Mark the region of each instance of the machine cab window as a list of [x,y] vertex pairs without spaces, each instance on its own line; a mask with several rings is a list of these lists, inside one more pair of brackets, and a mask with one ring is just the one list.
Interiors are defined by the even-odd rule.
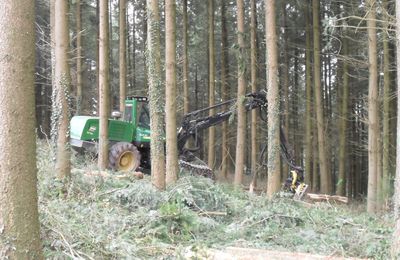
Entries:
[[132,104],[126,104],[125,109],[124,117],[124,121],[132,122]]
[[146,128],[150,128],[150,116],[148,106],[148,102],[138,102],[137,106],[138,116],[138,126],[141,127]]

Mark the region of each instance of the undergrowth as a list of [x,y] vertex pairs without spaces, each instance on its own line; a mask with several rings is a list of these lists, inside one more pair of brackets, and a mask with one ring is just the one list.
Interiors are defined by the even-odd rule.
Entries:
[[[55,179],[54,165],[50,151],[46,145],[39,144],[38,152],[40,218],[46,258],[95,259],[121,259],[175,258],[189,248],[223,248],[229,246],[246,247],[353,257],[362,257],[387,260],[393,224],[390,216],[376,217],[338,205],[324,204],[310,208],[286,198],[282,198],[269,201],[263,196],[253,195],[228,185],[217,184],[206,178],[190,176],[183,173],[177,183],[161,193],[151,185],[149,175],[142,180],[133,181],[109,178],[88,177],[82,174],[73,174],[68,186]],[[95,165],[90,157],[74,157],[74,167],[90,170]]]

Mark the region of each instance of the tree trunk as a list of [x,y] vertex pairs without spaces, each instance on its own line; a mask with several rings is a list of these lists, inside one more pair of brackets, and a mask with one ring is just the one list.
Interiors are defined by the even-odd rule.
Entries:
[[76,62],[77,78],[77,85],[76,104],[76,115],[80,115],[81,114],[82,94],[82,29],[81,8],[81,0],[77,0],[76,3],[76,31],[77,35],[76,38],[77,58]]
[[56,124],[57,132],[57,141],[56,170],[58,178],[69,178],[71,165],[70,159],[69,136],[68,132],[69,126],[70,111],[68,100],[70,97],[70,73],[68,51],[69,53],[69,40],[68,17],[68,3],[60,0],[56,0],[55,5],[55,84],[53,96],[55,97],[55,101],[53,104],[53,120]]
[[165,11],[166,53],[166,90],[165,94],[166,98],[165,120],[166,126],[166,183],[167,185],[175,183],[178,178],[179,169],[178,162],[177,139],[176,108],[176,33],[176,5],[175,0],[166,0],[165,5]]
[[119,0],[119,91],[120,89],[119,98],[119,109],[124,115],[125,111],[125,105],[126,93],[127,79],[126,70],[127,72],[126,57],[126,32],[127,34],[126,27],[126,0]]
[[320,176],[320,183],[321,181],[320,189],[321,193],[332,194],[331,176],[326,153],[326,146],[323,109],[321,89],[321,70],[320,43],[320,37],[319,14],[319,0],[313,0],[313,20],[314,52],[314,85],[315,103],[315,107],[317,119],[318,141],[319,160]]
[[242,178],[244,167],[244,163],[246,147],[246,113],[244,103],[246,89],[245,70],[246,63],[245,58],[244,27],[244,5],[243,0],[237,0],[237,19],[238,41],[239,48],[238,59],[238,79],[237,106],[237,132],[236,155],[236,163],[234,181],[235,185],[240,185],[242,182]]
[[369,79],[368,110],[368,187],[367,206],[367,210],[370,214],[376,212],[377,208],[377,198],[378,164],[378,141],[380,137],[379,135],[378,106],[378,84],[377,63],[377,46],[376,31],[375,0],[368,0],[367,3],[368,9],[367,20],[368,42],[369,70]]
[[185,114],[189,113],[190,109],[189,100],[189,71],[188,40],[188,16],[187,5],[188,0],[183,0],[183,58],[182,56],[183,62],[183,85],[184,105],[183,110],[184,108],[184,114]]
[[0,156],[0,259],[43,259],[40,237],[38,209],[36,153],[34,77],[35,71],[35,1],[17,0],[2,0],[0,4],[0,23],[2,30],[0,37],[0,54],[2,58],[0,62],[0,112],[1,116],[0,133],[0,149],[3,151]]
[[[228,86],[228,68],[229,64],[228,59],[228,35],[226,17],[226,6],[227,0],[222,0],[221,5],[221,84],[222,100],[223,102],[228,100],[229,93]],[[228,166],[227,168],[228,162],[229,151],[228,138],[228,122],[224,121],[222,125],[222,154],[221,171],[221,175],[226,179],[228,176]],[[225,110],[229,108],[226,105]]]
[[305,161],[305,183],[311,184],[312,178],[312,157],[313,152],[312,129],[312,120],[311,122],[312,114],[312,109],[311,104],[313,103],[312,96],[312,79],[311,56],[311,27],[309,5],[309,0],[307,0],[307,4],[304,5],[304,11],[306,22],[306,51],[305,55],[306,59],[306,65],[305,69],[306,77],[306,102],[305,125]]
[[[389,199],[390,193],[390,128],[390,119],[391,115],[390,110],[390,91],[391,87],[390,62],[389,46],[388,31],[387,31],[389,24],[389,18],[386,14],[385,18],[385,22],[384,26],[386,30],[382,33],[383,41],[384,70],[383,103],[383,145],[382,149],[383,154],[382,161],[382,168],[381,195],[383,203],[387,204]],[[388,12],[388,0],[383,0],[383,8]]]
[[343,44],[343,57],[344,57],[342,62],[343,66],[342,91],[341,106],[340,112],[339,133],[339,168],[337,185],[336,190],[336,194],[341,196],[345,196],[346,186],[346,169],[347,159],[348,153],[346,152],[348,148],[347,144],[347,138],[346,134],[347,130],[348,112],[349,81],[348,77],[349,73],[348,68],[348,63],[346,59],[349,53],[348,50],[348,41],[345,35],[342,40]]
[[[283,58],[282,81],[282,86],[283,98],[282,96],[283,104],[283,131],[286,137],[288,142],[290,143],[289,132],[289,78],[289,65],[290,67],[289,55],[288,34],[287,19],[286,2],[282,2],[283,12],[283,26],[284,30],[283,41]],[[286,180],[288,176],[289,168],[287,163],[283,162],[282,169],[282,180]]]
[[[251,47],[251,86],[252,92],[257,92],[257,34],[256,36],[257,28],[257,21],[256,4],[256,0],[251,0],[250,4],[251,8],[251,37],[250,41]],[[258,151],[257,146],[257,126],[258,114],[256,109],[251,110],[251,162],[252,180],[250,185],[250,189],[255,189],[257,185],[257,155]]]
[[[209,106],[213,106],[215,103],[215,58],[214,35],[214,0],[208,0],[208,41],[209,47],[208,45],[209,55]],[[213,170],[215,163],[215,127],[209,127],[208,144],[208,166]],[[215,109],[211,109],[209,112],[209,116],[213,116],[215,113]]]
[[109,67],[109,25],[108,18],[109,20],[108,4],[108,0],[100,0],[99,11],[99,82],[99,144],[98,167],[102,170],[106,169],[108,165],[108,146],[109,142],[108,137],[108,119],[110,111],[110,106]]
[[268,106],[268,181],[267,194],[268,198],[272,198],[275,193],[279,191],[281,178],[280,165],[280,131],[279,108],[279,96],[278,73],[277,38],[276,32],[275,11],[275,0],[265,0],[266,30],[266,46],[267,54],[266,52],[267,75],[267,88],[268,92],[267,96]]
[[[397,150],[396,159],[396,167],[395,186],[395,191],[393,199],[394,203],[394,216],[396,223],[392,244],[392,259],[398,259],[400,256],[400,151],[400,144],[399,140],[400,136],[400,120],[397,120],[397,132],[396,137],[397,141],[396,146]],[[396,54],[397,68],[397,96],[400,97],[400,18],[400,0],[396,0],[396,48],[397,56]],[[397,114],[400,115],[400,101],[397,104]]]
[[161,190],[165,190],[165,166],[164,143],[163,139],[164,133],[163,128],[164,120],[163,116],[165,106],[163,86],[161,74],[161,64],[160,41],[160,33],[159,29],[160,23],[159,9],[158,0],[147,0],[147,20],[148,24],[147,29],[147,58],[148,56],[147,64],[149,79],[149,98],[150,114],[151,136],[151,172],[152,182],[154,186]]

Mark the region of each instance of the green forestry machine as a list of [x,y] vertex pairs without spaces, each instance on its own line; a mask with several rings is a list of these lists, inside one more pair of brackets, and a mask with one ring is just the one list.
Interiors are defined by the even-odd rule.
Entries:
[[[147,97],[131,96],[126,99],[125,104],[125,112],[123,116],[118,110],[113,112],[109,121],[109,168],[118,171],[132,171],[141,166],[146,168],[150,168],[150,116]],[[213,172],[207,165],[192,154],[200,148],[200,143],[199,132],[226,121],[235,114],[237,99],[232,99],[213,106],[191,112],[183,116],[181,125],[177,133],[178,147],[178,151],[180,155],[180,166],[194,170],[201,175],[213,178]],[[70,126],[70,140],[71,146],[77,149],[82,149],[90,150],[96,153],[99,136],[99,118],[88,116],[75,116],[71,119]],[[286,188],[294,193],[302,195],[307,187],[303,182],[304,176],[302,168],[294,164],[293,156],[285,136],[281,128],[280,134],[281,146],[281,155],[291,168],[290,177],[285,183]],[[257,92],[246,94],[244,102],[246,110],[260,109],[260,116],[262,120],[266,121],[265,117],[266,113],[267,103],[265,92]],[[187,148],[186,142],[193,137],[196,148]],[[214,115],[208,116],[211,109],[217,111]],[[264,149],[261,154],[260,160],[263,161]]]

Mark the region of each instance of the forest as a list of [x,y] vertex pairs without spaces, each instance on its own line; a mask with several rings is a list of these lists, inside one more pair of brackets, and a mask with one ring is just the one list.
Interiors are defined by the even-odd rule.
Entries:
[[400,110],[400,0],[53,0],[1,0],[0,5],[0,148],[0,230],[0,259],[400,259],[400,151],[400,121],[396,118]]

